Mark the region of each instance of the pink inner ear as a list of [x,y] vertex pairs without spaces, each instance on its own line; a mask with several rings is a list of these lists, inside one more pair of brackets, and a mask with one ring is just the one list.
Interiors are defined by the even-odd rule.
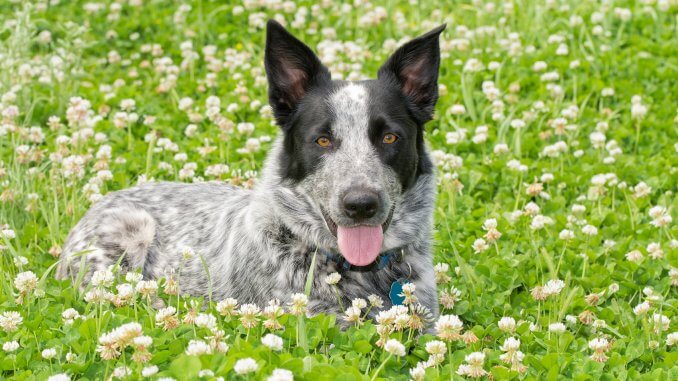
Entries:
[[426,84],[422,78],[423,76],[422,69],[423,71],[426,59],[420,59],[419,61],[406,67],[401,71],[402,89],[403,93],[409,96],[416,101],[420,100],[422,93],[422,89]]
[[285,68],[286,86],[288,94],[291,97],[296,101],[298,101],[304,96],[305,92],[305,84],[308,79],[307,74],[302,70],[291,68]]

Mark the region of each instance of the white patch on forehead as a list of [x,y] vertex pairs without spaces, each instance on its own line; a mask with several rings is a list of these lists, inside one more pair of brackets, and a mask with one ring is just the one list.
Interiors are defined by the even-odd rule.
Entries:
[[336,117],[332,127],[335,135],[340,140],[345,141],[356,142],[367,138],[368,114],[368,93],[366,88],[362,85],[351,83],[335,91],[330,98],[330,104]]
[[368,90],[361,84],[350,83],[336,91],[329,97],[329,102],[334,114],[334,119],[331,127],[334,138],[339,142],[338,148],[324,160],[324,169],[336,177],[335,186],[338,192],[352,185],[361,184],[366,186],[372,184],[371,188],[380,189],[378,182],[383,172],[381,162],[374,147],[370,141],[368,132],[369,116],[368,112],[369,100]]

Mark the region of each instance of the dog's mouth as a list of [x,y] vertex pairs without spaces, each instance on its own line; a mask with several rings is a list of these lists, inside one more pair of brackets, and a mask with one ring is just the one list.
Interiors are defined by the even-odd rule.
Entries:
[[[337,236],[338,227],[334,220],[330,217],[328,212],[322,206],[320,208],[322,215],[331,234],[336,238]],[[381,225],[384,234],[386,232],[391,223],[392,219],[394,213],[395,205],[390,208],[389,214],[386,220]]]
[[392,207],[385,222],[380,225],[375,225],[340,226],[336,224],[325,210],[321,206],[321,210],[327,226],[330,231],[337,239],[337,244],[342,255],[347,261],[353,265],[360,266],[365,266],[375,261],[380,253],[383,242],[383,237],[391,222],[393,215],[394,207]]

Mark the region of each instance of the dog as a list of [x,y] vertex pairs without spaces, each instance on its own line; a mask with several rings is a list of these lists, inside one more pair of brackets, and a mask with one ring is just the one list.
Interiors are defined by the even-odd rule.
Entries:
[[[293,294],[303,291],[312,264],[315,268],[308,304],[309,314],[342,312],[334,287],[338,287],[343,306],[350,305],[353,299],[378,295],[383,301],[383,309],[398,303],[403,283],[414,283],[416,301],[435,317],[439,312],[431,245],[435,197],[435,171],[424,141],[424,124],[432,119],[438,96],[438,75],[440,63],[439,37],[445,24],[399,47],[379,69],[377,79],[354,82],[334,80],[312,50],[275,21],[268,21],[266,33],[265,66],[269,87],[269,102],[281,132],[268,153],[260,179],[251,191],[216,182],[196,183],[149,183],[109,194],[92,206],[68,235],[57,272],[58,279],[70,278],[82,285],[89,285],[95,272],[117,265],[122,272],[139,271],[146,280],[175,276],[181,293],[221,300],[232,296],[242,303],[266,304],[269,300],[289,301]],[[326,277],[336,271],[342,278],[336,286],[326,283]]]

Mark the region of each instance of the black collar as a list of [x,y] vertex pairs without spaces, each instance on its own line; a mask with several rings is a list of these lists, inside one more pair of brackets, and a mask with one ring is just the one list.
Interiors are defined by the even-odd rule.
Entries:
[[393,262],[400,263],[403,259],[405,247],[399,247],[401,248],[396,248],[380,253],[376,260],[371,264],[364,266],[356,266],[349,263],[341,254],[323,249],[319,248],[318,247],[317,252],[323,255],[326,263],[331,262],[335,263],[338,269],[346,271],[371,272],[381,270],[387,267]]

